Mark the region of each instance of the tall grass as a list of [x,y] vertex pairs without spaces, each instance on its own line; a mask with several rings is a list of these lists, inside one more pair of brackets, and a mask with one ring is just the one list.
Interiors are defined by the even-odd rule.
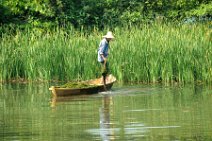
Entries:
[[[170,25],[151,24],[153,25],[144,25],[140,27],[135,27],[130,29],[124,28],[117,28],[113,29],[116,39],[111,44],[111,48],[109,58],[111,73],[115,75],[120,82],[160,82],[169,83],[178,82],[182,83],[205,82],[209,83],[212,82],[212,36],[210,24],[176,25],[168,24]],[[27,80],[75,80],[77,79],[82,80],[94,78],[100,75],[97,63],[97,49],[102,36],[102,35],[106,34],[106,30],[103,32],[94,29],[89,35],[86,31],[77,31],[73,29],[58,29],[50,32],[28,31],[17,32],[15,35],[7,34],[2,34],[0,45],[0,81],[23,78]]]

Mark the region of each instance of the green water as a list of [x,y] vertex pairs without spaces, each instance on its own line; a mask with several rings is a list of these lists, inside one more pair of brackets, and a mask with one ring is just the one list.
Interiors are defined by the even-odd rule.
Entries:
[[53,98],[48,90],[49,86],[41,85],[21,85],[16,84],[8,85],[0,85],[0,141],[29,141],[33,140],[38,141],[99,141],[107,141],[112,140],[123,141],[127,140],[134,141],[194,141],[212,141],[212,88],[208,86],[190,86],[182,87],[176,86],[168,87],[156,85],[114,86],[112,91],[88,96],[84,96],[60,98]]

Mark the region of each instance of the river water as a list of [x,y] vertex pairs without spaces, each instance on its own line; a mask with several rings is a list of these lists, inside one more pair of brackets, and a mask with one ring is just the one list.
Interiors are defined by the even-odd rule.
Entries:
[[52,97],[51,93],[48,89],[48,85],[39,84],[35,85],[25,84],[5,84],[0,86],[0,141],[29,141],[33,140],[38,141],[111,141],[115,140],[118,141],[189,141],[212,141],[212,88],[208,86],[195,86],[191,85],[182,87],[182,86],[141,85],[134,85],[114,86],[111,91],[87,96],[77,96],[58,98]]

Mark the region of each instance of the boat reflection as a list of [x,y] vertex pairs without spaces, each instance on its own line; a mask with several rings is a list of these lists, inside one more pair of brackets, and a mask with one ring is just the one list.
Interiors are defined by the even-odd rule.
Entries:
[[52,107],[56,107],[57,105],[57,104],[66,102],[70,102],[73,101],[71,102],[76,101],[87,101],[89,96],[90,95],[86,95],[72,96],[64,96],[64,97],[53,95],[51,100],[50,105]]

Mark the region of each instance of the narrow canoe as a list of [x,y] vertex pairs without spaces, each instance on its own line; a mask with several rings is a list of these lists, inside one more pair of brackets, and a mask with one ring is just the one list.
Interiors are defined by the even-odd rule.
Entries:
[[[84,82],[90,85],[91,85],[91,87],[85,88],[62,88],[58,86],[53,86],[48,89],[53,92],[51,93],[55,96],[69,96],[73,95],[88,94],[94,94],[96,93],[106,91],[104,90],[110,90],[113,85],[113,84],[116,80],[116,78],[112,75],[108,75],[106,79],[106,83],[105,87],[104,84],[102,82],[102,78],[95,79],[91,80],[83,81]],[[92,86],[93,84],[93,88]],[[105,88],[106,86],[106,89]]]

